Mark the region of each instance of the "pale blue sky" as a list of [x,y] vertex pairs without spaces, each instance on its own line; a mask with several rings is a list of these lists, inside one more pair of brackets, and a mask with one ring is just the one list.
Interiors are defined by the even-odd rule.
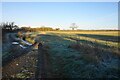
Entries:
[[4,21],[13,21],[20,26],[24,26],[39,27],[43,25],[46,26],[56,28],[58,27],[62,29],[69,29],[70,24],[74,22],[75,23],[79,26],[79,29],[117,29],[118,27],[118,3],[116,2],[80,2],[44,2],[46,3],[40,2],[3,2],[2,5],[2,14],[3,12],[2,19]]

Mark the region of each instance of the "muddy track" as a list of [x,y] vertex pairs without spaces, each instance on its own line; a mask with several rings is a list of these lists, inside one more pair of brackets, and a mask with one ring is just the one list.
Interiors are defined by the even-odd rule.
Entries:
[[[5,66],[6,65],[14,59],[20,57],[20,56],[29,52],[33,49],[36,44],[37,46],[37,43],[33,44],[33,45],[26,48],[27,49],[23,49],[18,45],[14,45],[10,44],[11,52],[13,52],[15,53],[11,55],[6,58],[3,58],[2,61],[2,66]],[[15,34],[10,34],[8,35],[9,43],[12,43],[12,41],[17,41],[15,38]]]
[[16,58],[10,62],[5,66],[3,68],[3,73],[2,71],[3,79],[4,80],[6,78],[36,78],[34,77],[35,75],[36,66],[37,58],[38,54],[37,51],[32,51],[28,53],[21,56],[17,58]]
[[19,76],[27,78],[28,77],[34,77],[35,74],[34,74],[36,66],[36,62],[37,58],[36,60],[37,54],[38,56],[37,50],[33,50],[33,48],[39,43],[34,43],[33,45],[29,46],[28,47],[24,49],[22,48],[18,45],[12,45],[12,42],[15,41],[17,42],[15,38],[16,38],[14,34],[15,33],[11,34],[11,33],[7,35],[7,40],[8,40],[7,44],[8,43],[11,45],[7,48],[10,48],[12,51],[11,50],[12,54],[9,53],[10,55],[4,58],[3,57],[2,64],[2,68],[3,66],[2,72],[4,80],[6,78],[15,78],[13,77],[17,78],[21,77]]
[[[37,64],[33,64],[36,65],[36,67],[32,67],[35,69],[33,72],[35,76],[33,77],[38,78],[52,78],[52,72],[51,65],[50,56],[45,46],[39,43],[39,44],[38,48],[37,53],[31,50],[35,47],[34,46],[38,45],[37,41],[36,43],[31,46],[27,47],[28,48],[23,49],[18,45],[13,45],[11,44],[10,47],[13,51],[12,50],[13,54],[8,56],[9,57],[3,58],[3,67],[5,67],[3,72],[4,74],[4,78],[5,76],[7,77],[11,77],[9,76],[14,75],[19,72],[21,71],[19,69],[23,67],[24,64],[34,65],[32,64],[30,64],[31,62],[30,63],[26,63],[26,59],[23,58],[26,58],[24,57],[29,58],[25,56],[30,56],[31,54],[30,55],[31,51],[33,55],[37,55],[38,56],[33,58],[37,58],[36,61],[37,59],[37,63],[35,62]],[[12,43],[14,41],[16,41],[15,36],[15,34],[9,34],[7,37],[9,41],[8,43]],[[19,63],[19,67],[18,68],[17,63]],[[14,64],[15,66],[15,67],[13,66]],[[9,67],[10,69],[10,70],[8,69]],[[13,72],[10,71],[13,70]],[[28,58],[27,60],[29,60]],[[9,71],[6,71],[7,70]]]

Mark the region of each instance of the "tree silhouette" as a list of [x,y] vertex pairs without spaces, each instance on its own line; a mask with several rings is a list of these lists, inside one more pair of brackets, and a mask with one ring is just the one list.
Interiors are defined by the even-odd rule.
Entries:
[[71,30],[75,30],[75,27],[77,29],[79,27],[75,24],[77,23],[72,23],[70,27],[71,28],[73,29]]
[[0,24],[1,27],[2,25],[2,29],[5,30],[11,31],[19,29],[18,28],[18,26],[13,24],[15,23],[13,22],[5,22],[7,23],[4,22]]

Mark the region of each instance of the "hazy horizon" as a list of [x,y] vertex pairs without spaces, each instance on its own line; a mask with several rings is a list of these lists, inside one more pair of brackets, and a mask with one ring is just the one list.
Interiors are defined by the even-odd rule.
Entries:
[[89,30],[106,29],[118,29],[118,3],[116,2],[3,2],[2,5],[2,13],[3,13],[2,17],[2,21],[5,22],[12,22],[12,21],[19,26],[23,26],[38,27],[45,26],[54,28],[67,29],[71,29],[69,28],[71,24],[71,23],[75,23],[80,27],[77,29]]

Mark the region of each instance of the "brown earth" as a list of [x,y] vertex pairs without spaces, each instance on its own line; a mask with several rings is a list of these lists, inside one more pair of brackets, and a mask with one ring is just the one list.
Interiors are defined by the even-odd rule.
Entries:
[[17,58],[16,58],[9,63],[5,66],[4,66],[2,70],[3,70],[2,76],[4,77],[2,78],[34,78],[35,76],[35,72],[37,60],[37,56],[38,52],[36,51],[30,51],[30,52],[21,56]]

